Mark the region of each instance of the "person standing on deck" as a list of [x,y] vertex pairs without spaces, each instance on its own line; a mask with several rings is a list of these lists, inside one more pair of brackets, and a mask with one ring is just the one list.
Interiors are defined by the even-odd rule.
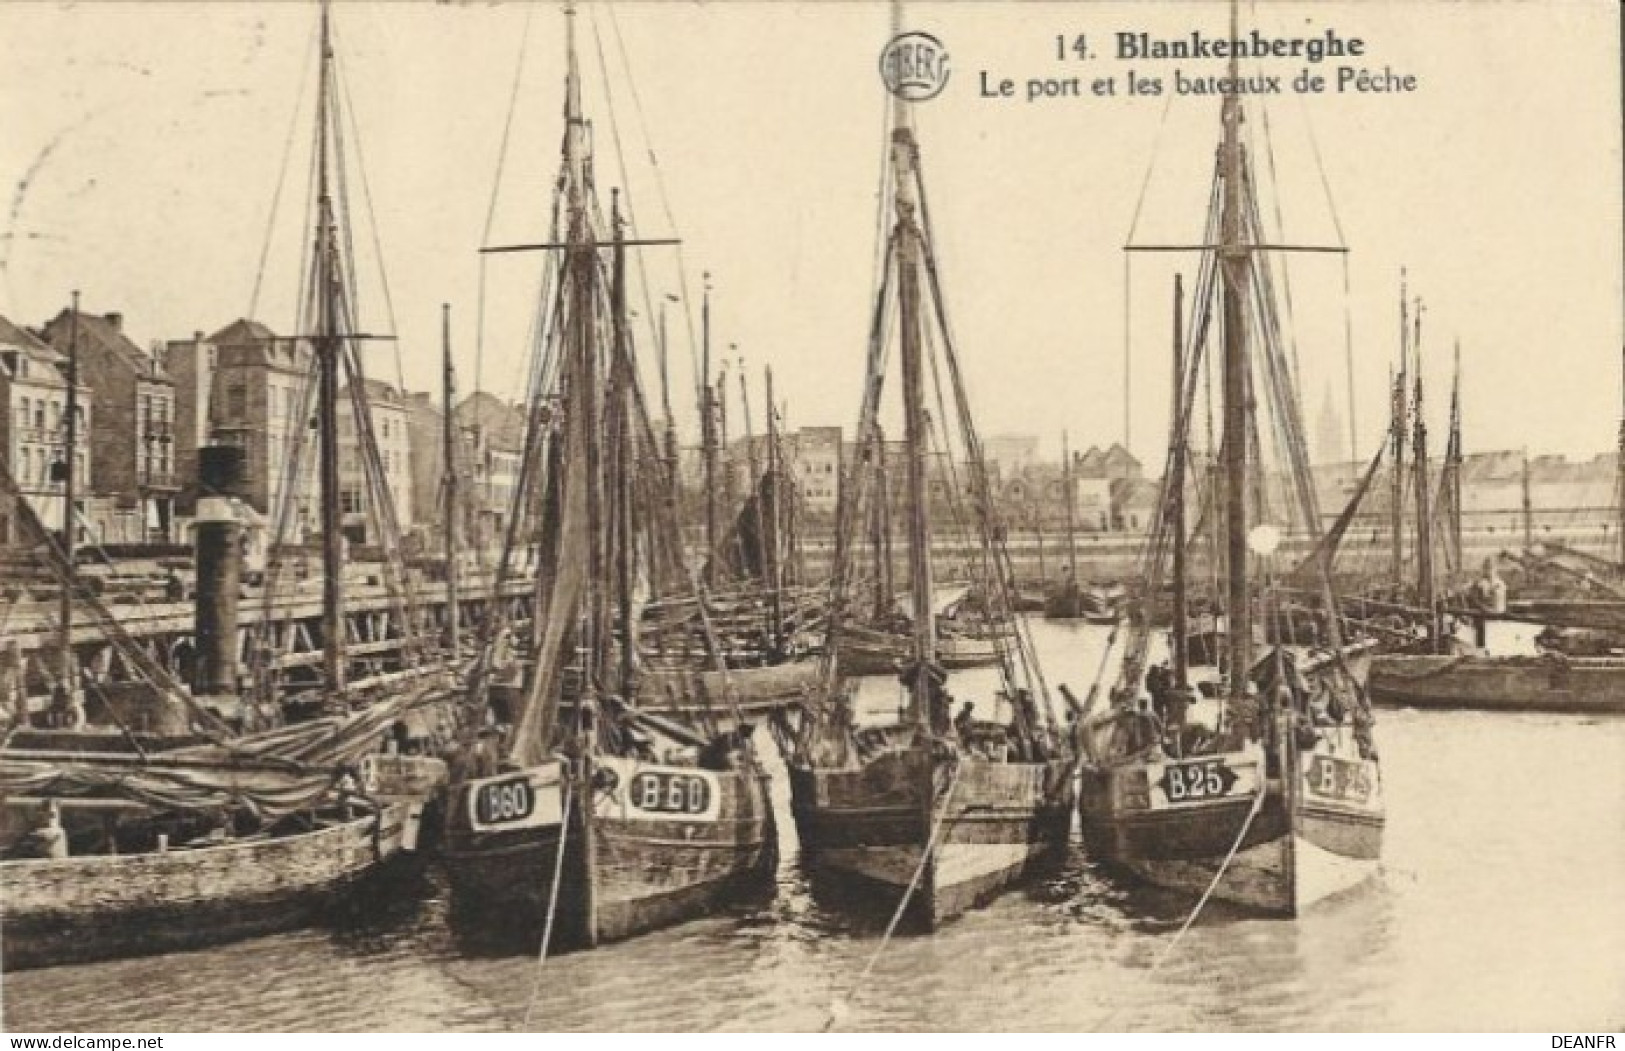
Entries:
[[46,802],[42,808],[39,823],[31,834],[34,856],[43,859],[61,860],[69,857],[69,847],[67,835],[61,822],[60,805],[57,800],[53,799]]

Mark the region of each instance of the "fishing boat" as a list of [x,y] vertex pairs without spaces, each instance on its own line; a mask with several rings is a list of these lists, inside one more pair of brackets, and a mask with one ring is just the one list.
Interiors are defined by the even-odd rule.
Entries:
[[[1555,599],[1525,603],[1515,614],[1521,619],[1546,619],[1569,631],[1545,630],[1537,640],[1543,653],[1501,654],[1487,652],[1485,621],[1508,610],[1497,609],[1506,590],[1491,563],[1477,591],[1492,598],[1479,609],[1466,611],[1477,626],[1475,645],[1467,646],[1447,631],[1439,612],[1429,620],[1422,644],[1406,652],[1381,653],[1371,660],[1368,683],[1373,702],[1395,707],[1586,713],[1625,713],[1625,660],[1612,651],[1619,643],[1619,624],[1608,613],[1617,603]],[[1609,582],[1606,559],[1576,559],[1573,554],[1539,552],[1532,540],[1526,461],[1525,472],[1525,566],[1565,567],[1596,593],[1618,600],[1625,593]],[[1623,413],[1620,434],[1621,463],[1625,466],[1625,417]],[[1625,525],[1625,502],[1621,502],[1616,527]],[[1622,465],[1618,492],[1625,494],[1625,469]],[[1591,566],[1589,570],[1574,570],[1574,563]]]
[[[194,632],[197,655],[192,683],[184,684],[119,627],[116,616],[76,578],[72,529],[58,541],[37,519],[2,463],[0,490],[62,591],[60,666],[52,726],[43,733],[12,732],[0,754],[0,874],[4,890],[0,959],[6,969],[195,947],[307,923],[327,904],[415,844],[424,806],[445,778],[445,764],[429,756],[378,755],[395,730],[454,697],[447,675],[431,666],[385,693],[347,689],[336,441],[338,378],[348,360],[353,389],[360,386],[359,368],[347,352],[355,339],[328,179],[334,83],[329,11],[321,11],[318,180],[310,288],[319,289],[311,336],[322,458],[325,567],[323,669],[317,701],[299,717],[258,678],[261,695],[239,689],[242,636],[238,618],[246,450],[220,434],[200,450],[195,540],[198,587]],[[116,687],[80,669],[71,641],[77,613],[88,614],[138,681]],[[85,704],[83,687],[98,695],[99,707]]]
[[[854,527],[871,507],[891,502],[861,461],[847,465],[840,491],[825,684],[808,709],[788,759],[794,813],[803,857],[817,888],[858,893],[926,931],[993,897],[1064,846],[1069,831],[1074,766],[1040,677],[1025,625],[1011,614],[1007,581],[1014,579],[1004,544],[996,538],[988,478],[960,377],[957,350],[949,333],[917,142],[907,103],[897,98],[889,109],[890,204],[884,267],[874,311],[858,447],[876,451],[888,332],[895,331],[899,345],[906,482],[901,502],[907,520],[910,609],[905,662],[900,675],[909,701],[900,721],[865,726],[845,670],[845,648],[858,636],[846,621],[855,611],[849,588],[854,569]],[[946,666],[951,654],[937,630],[927,492],[926,376],[952,376],[953,389],[937,392],[961,410],[954,421],[935,421],[961,453],[973,504],[968,531],[975,539],[990,608],[1010,633],[994,643],[1002,686],[1000,695],[985,699],[982,720],[963,711],[954,719]],[[942,348],[946,369],[927,368],[928,347]]]
[[[915,647],[912,637],[904,629],[882,630],[870,624],[854,623],[844,625],[840,641],[839,657],[842,674],[852,676],[897,674],[913,660]],[[947,671],[996,666],[1000,660],[1001,637],[941,632],[937,636],[937,663]],[[1003,636],[1003,645],[1009,645],[1008,636]]]
[[[592,154],[576,57],[574,8],[567,8],[563,156],[548,252],[543,350],[551,357],[553,385],[534,394],[523,470],[541,489],[516,492],[514,521],[534,525],[524,509],[542,507],[536,638],[512,729],[488,731],[455,772],[442,851],[458,915],[553,946],[587,947],[654,929],[703,913],[772,869],[777,841],[766,772],[756,758],[750,728],[740,716],[725,732],[640,710],[644,670],[638,636],[639,581],[659,578],[650,553],[674,548],[674,523],[646,498],[670,491],[670,479],[643,412],[626,301],[626,247],[650,242],[627,239],[617,201],[606,223],[595,200]],[[568,698],[563,686],[567,671],[576,680]],[[505,549],[498,579],[510,560]]]
[[1078,579],[1076,548],[1076,498],[1075,463],[1064,431],[1062,441],[1063,475],[1062,479],[1067,547],[1067,558],[1063,579],[1047,591],[1043,607],[1044,617],[1049,620],[1081,620],[1096,624],[1113,624],[1118,616],[1117,599],[1121,597],[1101,588],[1088,585]]
[[[1269,411],[1287,471],[1301,483],[1308,475],[1295,371],[1288,365],[1271,298],[1275,286],[1269,256],[1282,242],[1263,235],[1255,189],[1241,140],[1242,102],[1233,92],[1222,102],[1222,134],[1207,224],[1190,326],[1185,329],[1182,286],[1176,277],[1174,300],[1174,399],[1167,469],[1146,560],[1150,594],[1167,573],[1174,588],[1170,667],[1150,664],[1150,625],[1135,622],[1105,711],[1093,712],[1099,692],[1091,690],[1079,734],[1084,754],[1078,808],[1086,852],[1129,879],[1238,904],[1270,915],[1289,916],[1372,875],[1378,864],[1385,817],[1383,787],[1368,703],[1346,664],[1331,588],[1322,573],[1322,603],[1332,635],[1326,652],[1300,652],[1278,645],[1258,653],[1254,624],[1268,622],[1276,596],[1266,584],[1282,526],[1251,520],[1262,475],[1253,399]],[[1189,437],[1209,331],[1219,331],[1223,397],[1218,530],[1223,554],[1223,623],[1220,678],[1198,684],[1185,653],[1188,578],[1185,512]],[[1314,530],[1319,520],[1311,486],[1294,486],[1300,527]],[[1237,83],[1237,61],[1231,58],[1229,83]]]

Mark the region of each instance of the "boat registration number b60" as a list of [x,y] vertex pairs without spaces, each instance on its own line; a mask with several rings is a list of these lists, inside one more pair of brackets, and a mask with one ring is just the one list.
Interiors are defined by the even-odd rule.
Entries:
[[507,830],[556,825],[562,821],[562,769],[556,764],[549,764],[519,773],[503,775],[474,782],[470,785],[467,803],[470,825],[477,830],[496,829]]
[[522,820],[532,813],[534,806],[534,796],[527,777],[519,777],[505,781],[480,785],[475,802],[477,820],[483,824],[496,824]]
[[1237,780],[1237,774],[1221,759],[1216,758],[1191,762],[1166,765],[1157,783],[1170,803],[1191,802],[1217,798],[1227,795]]
[[707,813],[711,806],[711,785],[705,778],[694,774],[648,771],[643,771],[634,776],[629,789],[629,800],[634,809],[653,813],[695,815]]

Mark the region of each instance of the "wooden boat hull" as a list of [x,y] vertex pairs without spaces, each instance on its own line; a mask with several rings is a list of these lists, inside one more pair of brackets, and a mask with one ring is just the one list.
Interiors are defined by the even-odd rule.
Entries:
[[[793,806],[803,858],[817,876],[872,895],[889,910],[907,893],[906,919],[926,931],[989,900],[1019,879],[1040,858],[1063,849],[1070,831],[1071,783],[1069,763],[998,763],[964,756],[953,765],[916,748],[887,754],[855,770],[793,767],[790,772]],[[951,784],[951,795],[936,789]]]
[[1078,806],[1085,848],[1091,856],[1150,885],[1200,897],[1211,889],[1213,898],[1271,915],[1295,916],[1315,902],[1350,889],[1374,874],[1379,863],[1384,820],[1380,785],[1375,762],[1314,752],[1301,757],[1299,802],[1290,804],[1281,781],[1266,779],[1261,749],[1217,756],[1084,768]]
[[194,949],[256,935],[297,928],[317,918],[334,897],[370,875],[399,850],[405,804],[391,804],[375,816],[371,814],[308,833],[151,853],[0,862],[0,969],[11,971],[84,961]]
[[1625,713],[1625,658],[1568,658],[1551,653],[1544,656],[1487,657],[1479,656],[1380,655],[1372,658],[1367,683],[1372,702],[1382,705],[1433,708],[1588,713]]
[[731,716],[735,704],[741,714],[748,718],[765,716],[802,700],[822,683],[815,657],[760,667],[732,669],[728,671],[654,670],[647,672],[640,682],[638,708],[646,713],[687,720]]
[[[527,771],[457,785],[453,793],[444,856],[458,909],[480,920],[489,919],[534,939],[542,936],[554,894],[554,873],[559,873],[552,948],[577,948],[627,938],[702,915],[724,903],[734,891],[753,880],[770,877],[777,860],[777,841],[767,777],[760,769],[718,771],[601,757],[591,763],[591,811],[576,773],[568,773],[557,760]],[[521,782],[529,786],[528,805],[515,806],[506,819],[488,803],[492,796]],[[566,831],[564,780],[577,777],[570,791]]]
[[[838,646],[839,671],[844,675],[851,676],[896,674],[912,659],[913,641],[910,637],[860,628],[849,628],[844,631]],[[996,639],[954,635],[946,635],[938,638],[937,663],[948,670],[959,670],[996,665],[1000,659],[1000,644]]]
[[1093,624],[1111,624],[1116,622],[1118,616],[1115,600],[1094,590],[1074,587],[1059,587],[1050,592],[1046,598],[1043,608],[1045,618],[1052,620],[1081,620]]

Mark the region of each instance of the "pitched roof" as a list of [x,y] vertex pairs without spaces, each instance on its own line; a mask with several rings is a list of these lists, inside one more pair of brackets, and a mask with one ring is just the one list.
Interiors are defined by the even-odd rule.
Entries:
[[66,387],[66,380],[61,370],[67,358],[32,332],[0,316],[0,353],[16,351],[41,368],[37,374],[30,373],[30,379],[54,387]]
[[513,449],[522,448],[527,420],[526,413],[520,405],[508,403],[490,392],[480,391],[469,395],[454,407],[454,415],[462,427],[476,426],[485,430],[490,440],[498,445]]
[[207,338],[207,341],[219,345],[231,345],[241,343],[251,343],[268,342],[277,338],[274,332],[263,323],[249,319],[237,319]]
[[1103,455],[1104,462],[1109,465],[1130,465],[1140,467],[1140,461],[1120,443],[1114,442],[1110,448]]
[[[154,359],[126,336],[123,331],[123,315],[116,313],[98,315],[82,311],[77,315],[77,332],[81,350],[94,348],[99,349],[110,358],[122,364],[140,378],[161,382],[171,382]],[[67,308],[45,325],[45,338],[60,350],[72,337],[73,316]]]

